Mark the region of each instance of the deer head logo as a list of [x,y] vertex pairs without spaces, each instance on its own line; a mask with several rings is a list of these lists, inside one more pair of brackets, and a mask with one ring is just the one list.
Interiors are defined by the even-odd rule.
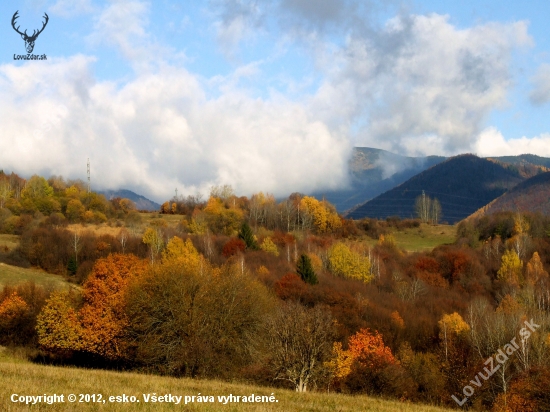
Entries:
[[45,20],[43,26],[40,30],[33,30],[33,34],[31,36],[27,35],[27,30],[24,32],[19,31],[19,26],[15,28],[16,20],[18,17],[18,11],[12,16],[12,26],[17,33],[21,35],[21,36],[25,42],[25,46],[28,54],[32,53],[34,48],[35,42],[40,33],[44,30],[49,20],[49,18],[47,14],[44,15]]

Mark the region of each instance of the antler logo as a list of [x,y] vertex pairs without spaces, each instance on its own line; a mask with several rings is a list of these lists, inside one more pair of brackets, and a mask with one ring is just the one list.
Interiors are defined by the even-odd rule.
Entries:
[[49,20],[49,18],[47,14],[44,15],[45,20],[41,29],[37,31],[33,29],[33,34],[30,36],[27,35],[27,30],[24,32],[19,31],[19,26],[15,28],[16,20],[18,17],[18,11],[12,16],[12,26],[17,33],[21,35],[21,36],[25,42],[25,46],[28,54],[32,53],[34,48],[35,42],[40,33],[44,30]]

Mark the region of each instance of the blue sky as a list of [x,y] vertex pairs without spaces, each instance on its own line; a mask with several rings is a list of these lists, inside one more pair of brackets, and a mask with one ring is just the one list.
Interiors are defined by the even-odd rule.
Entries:
[[[1,2],[0,105],[1,139],[0,168],[28,176],[34,173],[60,174],[68,178],[85,178],[86,158],[90,158],[95,188],[131,188],[159,201],[172,197],[175,187],[183,194],[207,193],[210,185],[231,184],[240,195],[264,190],[280,196],[296,191],[307,192],[341,187],[347,183],[347,162],[352,146],[371,146],[407,155],[476,153],[483,156],[531,153],[550,157],[550,128],[547,114],[550,104],[550,41],[547,34],[548,2],[476,1],[272,0],[217,0],[193,2],[122,0],[32,0]],[[15,61],[13,55],[26,54],[23,39],[11,28],[12,15],[19,10],[18,26],[30,33],[42,26],[44,12],[49,16],[48,24],[36,41],[33,54],[47,54],[47,61]]]

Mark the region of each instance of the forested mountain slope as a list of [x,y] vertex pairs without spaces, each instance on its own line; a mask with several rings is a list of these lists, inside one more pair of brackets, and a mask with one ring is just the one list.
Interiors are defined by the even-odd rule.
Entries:
[[452,223],[459,221],[498,197],[524,180],[517,170],[492,161],[468,154],[451,158],[424,171],[398,186],[367,202],[351,211],[347,216],[356,219],[366,217],[385,218],[391,216],[398,216],[402,218],[409,218],[415,216],[414,206],[416,198],[424,193],[431,198],[437,198],[441,204],[443,220]]
[[550,172],[545,172],[530,178],[519,184],[515,187],[478,211],[475,215],[479,217],[485,214],[490,214],[503,211],[526,212],[539,212],[546,215],[550,215]]

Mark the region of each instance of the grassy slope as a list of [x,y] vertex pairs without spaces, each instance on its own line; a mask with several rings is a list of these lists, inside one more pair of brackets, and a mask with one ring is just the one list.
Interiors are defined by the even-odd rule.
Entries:
[[[41,270],[35,269],[27,269],[0,263],[0,288],[4,285],[14,285],[19,283],[23,283],[28,281],[32,281],[39,285],[56,288],[66,287],[69,285],[61,276],[50,274]],[[13,235],[0,234],[0,248],[7,247],[8,250],[12,250],[19,245],[19,236]]]
[[7,285],[15,285],[19,283],[23,283],[29,281],[35,282],[37,285],[41,285],[47,287],[51,286],[56,289],[66,287],[70,285],[61,276],[50,274],[41,270],[33,269],[28,269],[12,266],[0,262],[0,286]]
[[[105,397],[121,395],[135,396],[142,402],[138,403],[95,403],[62,403],[50,405],[42,404],[29,410],[51,411],[158,411],[188,410],[213,411],[365,411],[394,412],[398,411],[425,412],[434,412],[448,410],[437,407],[390,401],[362,396],[348,396],[336,394],[314,393],[299,394],[293,391],[208,380],[180,379],[131,373],[44,366],[16,360],[0,352],[0,411],[13,411],[28,410],[23,406],[11,403],[10,396],[14,393],[22,395],[64,394],[66,398],[70,394],[101,394]],[[214,397],[215,403],[190,403],[186,406],[161,403],[145,403],[141,394],[149,393],[189,396],[201,394]],[[225,405],[218,403],[217,396],[226,396],[230,394],[241,396],[260,395],[269,396],[273,393],[278,402],[266,404],[259,403],[251,404],[234,403]]]
[[[420,228],[413,228],[401,230],[392,229],[390,233],[392,234],[396,241],[397,246],[401,249],[410,252],[428,251],[440,245],[453,243],[456,238],[456,225],[435,225],[421,224]],[[377,240],[366,238],[365,242],[372,246],[376,244]]]

